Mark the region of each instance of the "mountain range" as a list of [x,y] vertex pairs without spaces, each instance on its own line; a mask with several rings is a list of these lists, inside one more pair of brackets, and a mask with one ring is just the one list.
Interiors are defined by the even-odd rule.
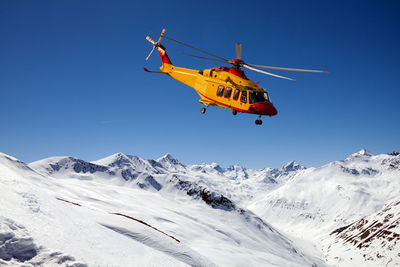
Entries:
[[400,157],[398,153],[374,155],[364,149],[344,159],[316,168],[307,168],[292,160],[281,168],[248,169],[238,165],[223,167],[216,163],[193,165],[185,165],[169,154],[155,160],[119,153],[91,162],[72,157],[52,157],[27,164],[11,156],[0,153],[0,265],[19,266],[55,265],[80,266],[261,266],[395,266],[400,264]]

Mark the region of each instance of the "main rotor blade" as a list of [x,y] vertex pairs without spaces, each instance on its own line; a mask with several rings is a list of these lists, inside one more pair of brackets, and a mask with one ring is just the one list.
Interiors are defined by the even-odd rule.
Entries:
[[292,71],[309,72],[316,72],[325,73],[329,73],[329,72],[322,70],[312,70],[304,69],[290,68],[280,67],[266,66],[251,64],[246,63],[247,65],[260,68],[268,69],[285,70]]
[[241,53],[242,55],[241,50],[241,43],[236,43],[236,57],[237,59],[241,59]]
[[258,72],[272,76],[285,79],[295,81],[295,79],[290,78],[274,74],[270,73],[248,66],[248,64],[243,65],[244,67],[254,71]]
[[219,62],[225,63],[229,63],[229,61],[225,61],[214,59],[209,58],[205,57],[203,57],[195,55],[184,53],[182,53],[182,54],[193,57],[207,60]]
[[201,52],[209,55],[220,59],[225,61],[229,61],[226,59],[213,54],[207,52],[199,49],[190,45],[184,43],[171,38],[164,35],[164,39],[165,38],[167,39],[175,42],[188,47]]

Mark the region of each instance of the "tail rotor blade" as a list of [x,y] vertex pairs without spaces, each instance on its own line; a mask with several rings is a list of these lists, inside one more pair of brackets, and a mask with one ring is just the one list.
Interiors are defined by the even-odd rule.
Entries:
[[241,53],[242,55],[241,49],[242,51],[241,47],[241,43],[236,43],[236,57],[237,59],[241,59]]
[[157,42],[156,42],[153,40],[148,36],[146,38],[149,42],[153,44],[153,48],[149,54],[146,58],[146,62],[147,61],[153,52],[155,48],[160,46],[159,44],[164,35],[165,31],[165,29],[163,29],[159,38]]
[[147,61],[153,52],[155,48],[155,46],[153,46],[153,48],[149,54],[146,58],[146,62]]
[[148,36],[147,35],[146,40],[147,40],[154,45],[157,44]]
[[159,38],[157,42],[157,43],[161,43],[160,42],[163,37],[166,30],[164,29],[163,29]]
[[274,74],[267,72],[251,67],[246,64],[245,66],[244,64],[244,67],[254,71],[258,72],[272,76],[284,79],[295,81],[295,79],[290,78]]

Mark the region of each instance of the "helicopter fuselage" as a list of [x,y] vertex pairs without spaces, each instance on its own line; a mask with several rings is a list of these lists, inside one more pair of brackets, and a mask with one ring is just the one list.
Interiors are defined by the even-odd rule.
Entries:
[[199,94],[200,98],[199,102],[209,106],[219,106],[224,108],[231,109],[237,112],[250,113],[260,115],[273,116],[277,114],[277,111],[270,100],[267,92],[245,76],[244,72],[240,68],[218,67],[201,70],[190,69],[179,67],[173,65],[165,52],[165,48],[160,45],[158,49],[162,62],[161,71],[167,74],[174,79],[191,87]]

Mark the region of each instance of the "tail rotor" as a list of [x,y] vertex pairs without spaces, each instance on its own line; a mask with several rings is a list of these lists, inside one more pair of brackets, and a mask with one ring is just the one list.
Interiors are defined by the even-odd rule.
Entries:
[[155,48],[157,48],[159,46],[160,42],[162,39],[164,35],[165,31],[165,29],[163,29],[159,38],[157,42],[153,41],[149,36],[146,37],[146,41],[147,40],[154,45],[153,46],[153,47],[151,51],[147,57],[146,56],[146,61],[147,61],[153,52]]

